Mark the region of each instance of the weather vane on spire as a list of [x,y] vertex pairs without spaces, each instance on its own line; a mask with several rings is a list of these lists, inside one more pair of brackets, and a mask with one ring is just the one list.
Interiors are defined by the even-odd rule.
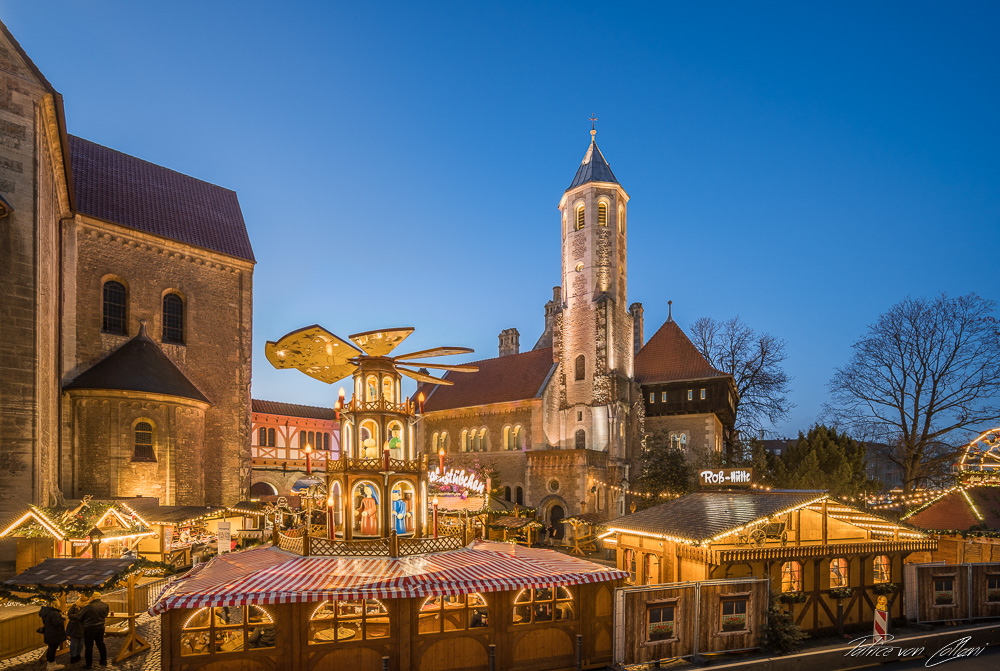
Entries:
[[589,120],[592,122],[592,128],[591,133],[592,137],[592,141],[596,141],[596,123],[598,119],[596,113],[592,113],[592,115]]

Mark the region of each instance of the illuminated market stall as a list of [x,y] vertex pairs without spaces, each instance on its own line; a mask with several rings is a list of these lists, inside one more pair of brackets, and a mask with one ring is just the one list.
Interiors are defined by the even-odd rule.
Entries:
[[750,577],[768,577],[781,602],[804,630],[823,630],[854,623],[870,623],[878,596],[887,596],[891,617],[902,616],[903,561],[909,553],[936,549],[937,543],[919,529],[883,518],[830,497],[823,491],[767,491],[752,489],[747,479],[745,487],[701,491],[610,521],[603,541],[617,548],[617,566],[629,574],[629,582],[636,585]]
[[12,537],[17,539],[16,573],[20,573],[48,558],[66,557],[111,558],[121,557],[126,551],[134,550],[143,539],[152,538],[155,534],[140,516],[119,501],[95,500],[87,496],[78,505],[43,507],[30,505],[19,517],[0,532],[0,538]]

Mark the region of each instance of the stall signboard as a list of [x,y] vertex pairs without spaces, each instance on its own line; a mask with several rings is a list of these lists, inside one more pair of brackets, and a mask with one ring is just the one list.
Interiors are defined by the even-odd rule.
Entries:
[[163,528],[163,534],[164,546],[166,549],[170,549],[173,543],[174,529],[173,525],[164,525]]
[[229,552],[231,548],[231,522],[219,522],[217,531],[218,553],[224,553]]
[[467,490],[475,491],[481,494],[485,492],[487,487],[486,483],[478,479],[473,473],[460,469],[449,469],[442,476],[436,472],[427,473],[430,481],[439,485],[456,485]]
[[699,480],[702,487],[749,487],[753,484],[754,477],[753,468],[728,468],[726,469],[706,469],[699,472]]

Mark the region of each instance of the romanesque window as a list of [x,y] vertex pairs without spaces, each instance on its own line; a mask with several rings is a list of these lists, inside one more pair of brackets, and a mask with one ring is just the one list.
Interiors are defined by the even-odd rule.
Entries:
[[524,503],[523,495],[523,491],[522,487],[518,486],[515,490],[515,503],[519,505],[523,505]]
[[600,202],[598,208],[598,225],[606,227],[607,225],[607,204],[603,202]]
[[512,501],[512,491],[510,486],[505,486],[504,491],[504,500],[509,502]]
[[679,437],[679,445],[681,450],[685,450],[687,446],[688,440],[686,433],[681,433]]
[[262,427],[258,429],[258,446],[267,446],[267,429]]
[[267,611],[258,606],[229,606],[227,607],[208,607],[195,611],[183,625],[180,640],[181,656],[238,652],[250,649],[275,647],[276,634],[273,619]]
[[677,434],[671,434],[670,439],[671,449],[679,449],[680,447],[679,438]]
[[803,578],[802,579],[803,569],[801,563],[796,561],[791,561],[782,564],[781,572],[782,578],[781,588],[782,592],[797,592],[802,590]]
[[141,421],[136,424],[134,428],[134,449],[132,461],[149,462],[156,462],[153,446],[153,427],[151,423],[146,421]]
[[874,557],[874,581],[876,584],[881,583],[887,583],[891,581],[891,566],[890,557],[883,555]]
[[184,306],[182,298],[176,294],[168,293],[163,297],[162,306],[162,318],[163,322],[162,335],[163,342],[181,344],[185,343],[184,336]]
[[585,209],[584,205],[579,205],[576,210],[576,222],[575,229],[578,231],[583,229],[585,224]]
[[467,429],[463,429],[461,434],[460,445],[460,450],[463,452],[469,452],[469,437]]
[[511,440],[510,445],[508,449],[513,450],[519,450],[521,446],[522,440],[522,427],[519,425],[515,425],[511,431]]
[[389,613],[385,605],[377,599],[365,599],[361,600],[329,601],[319,605],[312,613],[309,624],[308,640],[309,644],[320,644],[338,641],[351,641],[386,638],[390,636],[390,620]]
[[586,375],[585,368],[585,358],[583,354],[576,356],[575,363],[575,381],[584,380]]
[[586,434],[585,430],[581,429],[576,431],[575,436],[575,445],[576,449],[585,449],[586,445]]
[[524,624],[574,619],[573,597],[565,586],[524,589],[516,595],[513,616],[513,623],[517,625]]
[[831,589],[835,588],[846,587],[849,585],[848,570],[847,560],[844,558],[833,558],[830,562],[830,585]]
[[488,612],[485,600],[478,592],[466,595],[432,596],[424,600],[418,615],[418,634],[432,634],[484,627],[488,626]]
[[104,332],[122,335],[127,335],[127,293],[124,285],[116,281],[108,281],[103,284],[103,321],[102,328]]

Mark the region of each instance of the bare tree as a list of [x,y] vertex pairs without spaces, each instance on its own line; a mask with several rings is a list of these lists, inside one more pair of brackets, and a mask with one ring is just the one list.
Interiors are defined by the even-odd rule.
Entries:
[[956,457],[954,449],[966,441],[970,432],[1000,418],[1000,338],[992,315],[997,303],[972,293],[962,297],[906,298],[879,317],[853,346],[854,353],[847,364],[837,370],[829,385],[832,397],[829,409],[837,423],[852,427],[856,434],[888,445],[883,455],[899,467],[905,494],[927,479],[939,476]]
[[707,317],[699,318],[692,326],[692,343],[714,368],[733,375],[739,396],[736,408],[736,430],[743,434],[757,434],[767,423],[774,424],[786,417],[793,405],[787,398],[790,379],[781,366],[786,357],[785,341],[766,333],[758,333],[737,316],[724,322]]

